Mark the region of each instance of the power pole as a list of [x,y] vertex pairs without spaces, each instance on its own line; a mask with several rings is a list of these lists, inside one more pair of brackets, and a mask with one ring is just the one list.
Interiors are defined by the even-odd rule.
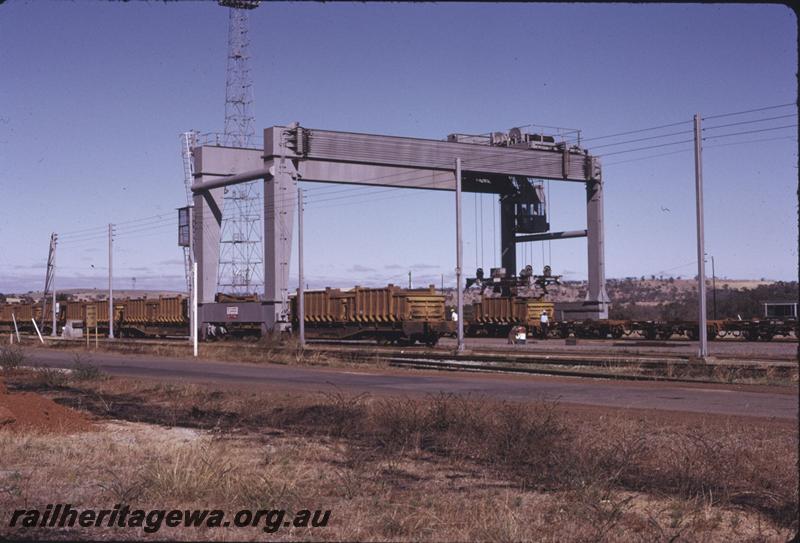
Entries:
[[[220,291],[242,294],[258,292],[263,285],[262,268],[263,250],[261,222],[263,209],[261,196],[262,190],[261,181],[253,181],[226,188],[224,192],[224,205],[221,234],[220,257],[217,282]],[[219,0],[219,5],[229,8],[228,46],[225,117],[223,145],[234,147],[254,147],[254,117],[252,113],[253,87],[249,67],[248,11],[256,8],[260,3],[255,0]]]
[[57,241],[57,233],[51,233],[46,272],[45,284],[42,299],[42,312],[39,325],[39,328],[44,329],[44,322],[46,318],[46,304],[48,295],[53,287],[55,264],[55,256]]
[[113,287],[112,283],[113,275],[113,243],[114,225],[109,222],[108,229],[108,308],[109,330],[109,339],[114,339],[114,319],[113,296]]
[[457,321],[457,352],[462,352],[464,349],[463,319],[464,321],[463,308],[463,292],[461,287],[462,279],[462,219],[461,202],[462,198],[461,181],[462,174],[461,167],[461,158],[456,158],[455,163],[456,205],[456,254],[457,252],[456,275]]
[[701,117],[698,113],[694,115],[694,142],[696,201],[697,243],[698,278],[699,316],[699,358],[704,360],[708,357],[707,334],[707,319],[705,273],[704,226],[702,171],[702,138]]
[[304,265],[303,242],[303,193],[301,188],[298,188],[298,282],[298,297],[297,301],[298,315],[299,344],[301,348],[305,348],[305,330],[304,321],[305,317],[304,304]]
[[54,233],[53,247],[52,270],[51,282],[52,286],[52,322],[51,337],[57,337],[57,318],[56,303],[55,274],[55,263],[56,257],[55,250],[57,242],[57,234]]
[[408,289],[410,290],[412,287],[412,273],[410,270],[408,273]]

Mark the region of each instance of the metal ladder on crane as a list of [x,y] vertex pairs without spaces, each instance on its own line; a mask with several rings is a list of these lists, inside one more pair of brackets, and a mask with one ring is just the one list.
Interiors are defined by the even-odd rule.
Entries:
[[[193,198],[191,188],[194,171],[194,167],[192,157],[192,148],[196,145],[197,139],[197,132],[193,131],[188,131],[181,134],[182,159],[184,172],[184,182],[186,193],[187,203],[188,207],[193,205]],[[185,277],[187,288],[187,292],[191,292],[192,272],[192,260],[191,247],[183,246],[185,270]]]

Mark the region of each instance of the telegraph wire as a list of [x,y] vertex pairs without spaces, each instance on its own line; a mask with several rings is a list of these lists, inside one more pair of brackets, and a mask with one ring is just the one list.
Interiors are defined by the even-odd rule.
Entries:
[[693,130],[674,132],[666,134],[641,138],[614,143],[606,144],[593,147],[595,149],[606,147],[638,142],[656,139],[678,135],[689,134],[693,133]]
[[[95,235],[94,232],[105,235],[107,231],[107,225],[103,226],[98,226],[70,232],[59,233],[59,242],[63,239],[66,241]],[[168,214],[164,213],[163,214],[152,216],[139,218],[115,223],[116,228],[122,225],[130,225],[133,227],[142,226],[148,224],[156,224],[165,220]]]
[[581,142],[592,141],[634,134],[682,125],[692,123],[691,119],[677,122],[661,125],[640,129],[613,134],[589,138],[581,138]]
[[644,147],[619,151],[605,154],[600,156],[604,157],[631,152],[646,150],[664,147],[686,143],[690,143],[694,141],[693,139],[688,139],[690,140],[685,140]]
[[793,106],[797,107],[797,103],[787,103],[785,104],[775,105],[734,112],[714,115],[702,117],[703,121],[704,120],[727,117],[730,116],[740,115],[748,113],[777,109],[785,107]]
[[704,146],[704,149],[709,148],[713,148],[730,146],[761,142],[783,140],[788,140],[797,141],[795,137],[791,136],[779,136],[777,137],[765,138],[749,140],[733,142],[729,143],[720,143]]
[[733,136],[750,134],[763,132],[782,129],[787,128],[791,128],[799,126],[795,122],[795,124],[786,125],[761,129],[738,132],[726,134],[716,135],[704,137],[702,138],[704,141],[707,140]]
[[[660,157],[678,154],[683,153],[690,152],[694,149],[685,149],[664,153],[663,153],[630,159],[605,163],[603,165],[604,167],[607,166],[639,161]],[[704,149],[708,147],[707,145]]]
[[742,125],[768,121],[792,117],[795,118],[798,116],[795,114],[787,114],[789,115],[784,115],[769,117],[765,118],[724,124],[707,127],[703,127],[703,131],[716,129],[726,127]]
[[[703,150],[721,147],[740,145],[763,142],[782,140],[787,140],[798,141],[793,136],[780,136],[778,137],[756,139],[727,143],[707,145],[703,146]],[[603,166],[608,166],[639,161],[682,153],[692,152],[694,150],[690,148],[666,153],[663,153],[630,159],[604,163]]]

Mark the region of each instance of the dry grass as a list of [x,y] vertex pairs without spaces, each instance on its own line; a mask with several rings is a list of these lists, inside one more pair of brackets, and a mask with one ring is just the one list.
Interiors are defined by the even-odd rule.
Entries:
[[[101,416],[171,426],[172,430],[138,423],[114,423],[107,432],[68,437],[13,436],[0,432],[0,456],[8,468],[0,472],[0,509],[61,501],[98,506],[124,502],[140,507],[261,508],[332,508],[331,528],[277,533],[276,538],[353,540],[500,541],[674,541],[787,540],[797,528],[797,433],[791,426],[711,417],[677,420],[644,413],[575,411],[550,403],[515,403],[440,394],[423,400],[348,395],[335,390],[322,394],[250,394],[196,385],[176,385],[115,379],[74,382],[55,391],[61,400]],[[157,533],[160,538],[195,539],[259,539],[260,531],[173,529]],[[9,381],[11,387],[44,387],[35,377],[20,376]],[[71,535],[99,537],[94,531]],[[115,537],[141,537],[128,531]]]

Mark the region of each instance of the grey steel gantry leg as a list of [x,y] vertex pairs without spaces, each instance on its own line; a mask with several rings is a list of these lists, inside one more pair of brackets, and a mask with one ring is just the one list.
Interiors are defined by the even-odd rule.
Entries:
[[604,250],[603,194],[602,180],[597,179],[586,182],[587,202],[587,236],[588,258],[588,289],[585,301],[596,306],[597,318],[608,318],[608,304],[609,300],[605,285]]
[[516,239],[515,205],[507,195],[502,195],[499,197],[500,215],[501,239],[501,266],[505,269],[508,276],[516,275],[517,270]]
[[291,253],[292,233],[296,202],[297,180],[297,173],[293,162],[289,159],[276,158],[265,163],[265,168],[269,168],[273,175],[264,181],[264,274],[265,290],[264,294],[265,312],[264,332],[278,332],[286,329],[290,326],[288,297],[289,293],[289,265]]

